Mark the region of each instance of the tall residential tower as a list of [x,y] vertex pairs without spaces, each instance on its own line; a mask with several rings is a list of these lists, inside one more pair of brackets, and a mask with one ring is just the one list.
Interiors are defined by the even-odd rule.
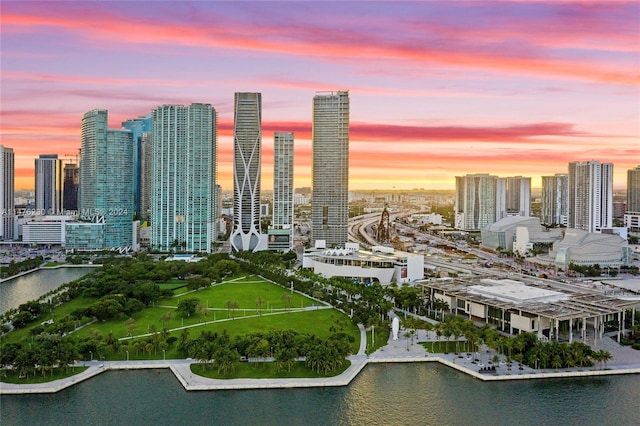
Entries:
[[567,199],[568,195],[568,174],[556,174],[553,176],[542,176],[542,200],[541,223],[551,226],[560,225],[566,226],[568,220],[567,213],[568,203]]
[[613,164],[596,161],[572,162],[568,164],[568,227],[585,230],[589,232],[595,232],[612,226],[613,214]]
[[261,93],[249,93],[243,92],[234,94],[234,224],[230,239],[231,246],[234,251],[254,251],[265,249],[265,242],[261,233],[260,222],[260,198],[261,184],[260,180],[261,164]]
[[133,246],[133,162],[132,135],[130,131],[108,129],[108,110],[93,110],[84,114],[82,121],[81,138],[79,216],[104,223],[104,248],[120,248]]
[[215,109],[209,104],[198,103],[187,106],[179,105],[163,105],[153,111],[153,120],[151,150],[152,165],[151,194],[151,247],[156,250],[166,251],[211,252],[217,235],[215,223],[217,214],[216,185],[217,159],[216,155],[217,133],[217,117]]
[[348,90],[335,92],[318,92],[313,99],[312,126],[312,183],[313,187],[312,204],[312,237],[314,241],[324,240],[327,247],[344,245],[348,238],[348,216],[349,144],[349,118],[350,106]]
[[294,136],[293,132],[276,132],[274,135],[274,177],[273,200],[273,214],[272,227],[269,231],[269,248],[281,251],[287,251],[293,249],[293,225],[294,213],[293,192]]

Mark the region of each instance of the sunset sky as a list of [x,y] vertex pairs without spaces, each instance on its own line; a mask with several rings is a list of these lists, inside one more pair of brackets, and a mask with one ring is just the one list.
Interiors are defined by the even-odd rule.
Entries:
[[16,189],[33,189],[34,157],[47,153],[75,156],[80,145],[80,116],[92,109],[109,109],[110,128],[119,128],[123,120],[145,114],[161,104],[211,103],[219,114],[219,181],[224,191],[232,189],[233,92],[262,92],[263,105],[263,188],[272,189],[273,131],[295,131],[295,187],[311,186],[311,102],[316,91],[350,90],[350,189],[454,189],[455,176],[470,173],[532,176],[534,188],[540,186],[540,176],[566,172],[568,161],[596,160],[614,163],[616,190],[626,188],[626,171],[640,164],[640,2],[496,2],[482,1],[364,2],[261,2],[44,1],[4,1],[0,3],[1,41],[0,144],[13,148],[16,156]]

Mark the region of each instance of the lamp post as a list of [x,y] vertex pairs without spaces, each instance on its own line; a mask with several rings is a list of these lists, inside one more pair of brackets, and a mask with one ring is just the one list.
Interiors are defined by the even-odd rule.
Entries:
[[166,360],[166,356],[165,349],[161,350],[163,351],[163,360]]
[[88,351],[90,352],[90,361],[93,361],[93,356],[92,351]]
[[129,361],[129,352],[130,351],[126,350],[126,360]]

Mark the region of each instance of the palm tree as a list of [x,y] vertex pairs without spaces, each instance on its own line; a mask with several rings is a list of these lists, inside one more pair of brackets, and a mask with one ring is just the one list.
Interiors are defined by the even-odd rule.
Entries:
[[261,316],[261,309],[264,304],[264,300],[263,298],[259,296],[256,300],[256,306],[258,310],[258,312]]
[[551,363],[551,367],[555,369],[558,369],[562,367],[563,363],[563,362],[560,356],[558,355],[556,355],[552,358]]

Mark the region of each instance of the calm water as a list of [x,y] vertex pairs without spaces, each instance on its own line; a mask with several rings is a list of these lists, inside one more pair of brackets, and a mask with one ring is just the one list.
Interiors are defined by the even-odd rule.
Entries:
[[579,379],[563,379],[515,382],[483,383],[441,365],[416,363],[376,365],[367,366],[358,378],[348,387],[332,388],[230,391],[186,392],[168,370],[108,372],[59,393],[51,395],[1,396],[1,420],[2,425],[192,425],[417,425],[638,425],[640,421],[640,375]]
[[40,270],[2,283],[0,283],[0,313],[3,313],[12,308],[17,308],[20,304],[37,299],[44,294],[59,287],[63,284],[74,280],[81,277],[95,269],[93,268],[59,268],[55,269]]

